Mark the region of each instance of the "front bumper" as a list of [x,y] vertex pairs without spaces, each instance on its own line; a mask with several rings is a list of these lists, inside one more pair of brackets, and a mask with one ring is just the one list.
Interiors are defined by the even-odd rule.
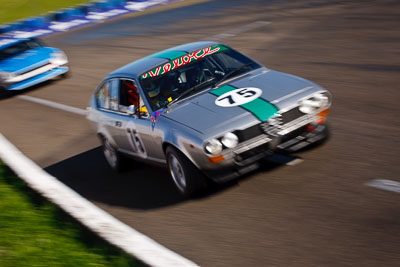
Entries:
[[216,164],[219,168],[214,168],[203,171],[207,176],[216,182],[221,183],[231,180],[260,167],[260,160],[265,158],[275,153],[292,153],[300,150],[312,144],[318,143],[328,137],[328,126],[324,123],[318,124],[312,122],[301,126],[283,135],[277,134],[274,136],[263,134],[244,142],[233,150],[225,154],[224,155],[224,161]]
[[43,69],[38,71],[38,74],[34,73],[34,71],[30,73],[30,77],[18,82],[5,84],[1,85],[7,90],[21,90],[46,81],[54,78],[67,72],[68,72],[69,68],[66,66],[61,66],[57,67],[48,67],[48,69],[44,70]]

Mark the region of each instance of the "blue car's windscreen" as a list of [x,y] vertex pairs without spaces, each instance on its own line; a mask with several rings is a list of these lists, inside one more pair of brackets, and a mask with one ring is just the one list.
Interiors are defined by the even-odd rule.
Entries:
[[24,52],[28,50],[37,48],[41,47],[41,43],[34,39],[28,39],[30,40],[25,40],[4,48],[0,50],[0,60],[2,60],[13,57]]

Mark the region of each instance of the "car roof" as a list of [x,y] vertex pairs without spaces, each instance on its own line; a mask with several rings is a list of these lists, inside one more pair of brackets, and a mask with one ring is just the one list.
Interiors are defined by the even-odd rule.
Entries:
[[180,56],[182,56],[200,49],[203,48],[216,45],[221,43],[210,41],[203,41],[197,42],[189,43],[173,47],[150,55],[128,64],[110,73],[107,78],[119,77],[123,76],[124,77],[136,78],[143,73],[151,69],[160,65],[168,62]]

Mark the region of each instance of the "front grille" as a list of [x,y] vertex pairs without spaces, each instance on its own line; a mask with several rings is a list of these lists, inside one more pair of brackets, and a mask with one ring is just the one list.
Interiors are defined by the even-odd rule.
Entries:
[[235,134],[236,134],[239,140],[239,142],[242,142],[253,138],[262,134],[263,134],[263,132],[260,127],[260,124],[257,124],[255,125],[243,130],[239,130],[232,132]]
[[282,141],[283,142],[287,140],[289,140],[297,137],[301,135],[302,135],[307,132],[307,126],[305,126],[307,125],[303,126],[285,135]]
[[306,115],[300,111],[298,107],[296,107],[288,111],[281,114],[281,118],[283,123],[284,124],[288,123],[300,117]]
[[[298,106],[288,111],[270,118],[266,121],[262,122],[243,130],[238,130],[234,132],[239,137],[239,146],[234,151],[236,164],[243,166],[259,160],[275,150],[276,147],[283,143],[293,140],[300,140],[299,138],[307,131],[306,126],[302,122],[308,117],[299,111]],[[287,133],[284,134],[285,130]]]
[[268,144],[264,144],[249,150],[236,155],[235,157],[235,161],[238,162],[242,162],[248,159],[266,152],[268,152],[269,148],[269,146]]
[[288,123],[296,119],[305,115],[300,111],[298,107],[292,109],[277,116],[272,118],[268,121],[257,124],[243,130],[237,130],[232,133],[238,136],[240,142],[246,141],[265,133],[270,136],[276,136],[279,131]]
[[289,127],[290,128],[291,123],[295,121],[300,118],[306,116],[298,109],[300,108],[296,107],[286,112],[282,113],[270,118],[265,122],[260,123],[260,126],[261,130],[269,136],[277,136],[281,134],[282,130],[283,130]]

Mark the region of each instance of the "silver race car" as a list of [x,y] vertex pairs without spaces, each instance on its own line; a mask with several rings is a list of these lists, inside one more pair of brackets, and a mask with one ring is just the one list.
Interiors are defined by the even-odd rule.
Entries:
[[274,153],[281,152],[293,152],[325,139],[328,134],[326,119],[331,103],[331,95],[327,90],[305,79],[271,70],[226,45],[215,42],[195,42],[171,48],[151,55],[129,64],[109,74],[100,84],[92,97],[88,111],[88,118],[94,125],[103,146],[105,158],[113,169],[122,170],[126,156],[146,162],[166,165],[177,188],[182,194],[189,196],[205,188],[208,178],[220,183],[235,178],[260,166],[260,160]]

